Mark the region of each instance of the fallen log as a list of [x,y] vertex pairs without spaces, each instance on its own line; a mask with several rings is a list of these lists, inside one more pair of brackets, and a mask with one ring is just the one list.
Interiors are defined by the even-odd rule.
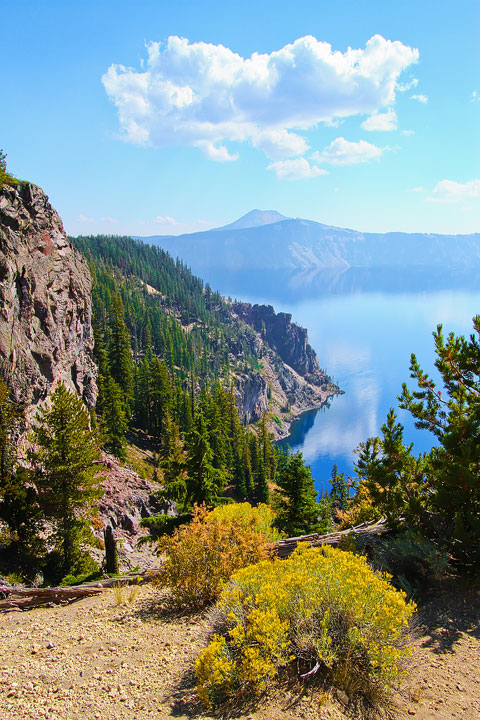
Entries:
[[0,585],[0,598],[5,598],[0,600],[0,611],[16,609],[26,609],[47,604],[60,604],[73,602],[80,599],[97,594],[109,588],[130,584],[147,582],[152,576],[152,571],[146,570],[138,573],[133,573],[112,578],[108,578],[76,586],[61,587],[29,588],[7,585]]
[[360,525],[340,531],[323,535],[315,534],[283,539],[272,543],[275,554],[282,559],[290,556],[301,542],[307,543],[312,547],[316,547],[327,544],[334,546],[347,537],[352,536],[362,536],[374,542],[375,542],[378,536],[390,532],[385,519],[379,521],[374,523],[364,523]]

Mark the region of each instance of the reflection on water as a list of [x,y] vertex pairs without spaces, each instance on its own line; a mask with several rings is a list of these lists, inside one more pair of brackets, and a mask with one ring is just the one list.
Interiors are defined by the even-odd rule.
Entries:
[[[246,273],[213,275],[203,278],[226,296],[237,297],[247,301],[272,304],[276,309],[292,313],[294,321],[307,328],[310,342],[317,352],[321,364],[346,393],[332,399],[330,406],[306,414],[292,427],[292,434],[287,441],[292,449],[302,451],[313,472],[318,490],[327,488],[332,466],[336,462],[341,471],[353,476],[354,452],[359,443],[378,433],[390,407],[394,406],[403,382],[409,380],[410,353],[414,352],[423,367],[435,376],[432,332],[438,323],[443,323],[445,332],[453,331],[458,334],[470,334],[472,317],[480,311],[480,283],[478,274],[468,273],[458,274],[415,272],[389,269],[381,272],[349,270],[343,273],[324,273],[287,275],[283,273]],[[415,451],[420,453],[430,449],[434,439],[425,431],[417,431],[406,412],[397,411],[405,425],[407,442],[414,442]]]

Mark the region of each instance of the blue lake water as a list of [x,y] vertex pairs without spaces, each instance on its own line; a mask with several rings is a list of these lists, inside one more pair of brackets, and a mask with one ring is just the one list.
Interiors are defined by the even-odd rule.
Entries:
[[[318,354],[320,364],[344,391],[344,395],[336,396],[322,409],[305,413],[293,426],[288,443],[294,451],[300,450],[312,470],[317,490],[328,489],[331,470],[334,463],[349,475],[354,476],[355,448],[369,437],[378,434],[390,407],[397,405],[396,397],[401,391],[402,382],[409,381],[410,354],[414,351],[421,365],[435,377],[433,333],[438,323],[443,323],[444,331],[470,335],[472,331],[472,317],[480,312],[480,276],[470,273],[457,274],[403,271],[327,273],[313,274],[217,273],[203,269],[200,274],[224,295],[254,303],[271,304],[277,310],[291,313],[294,321],[308,329],[309,341]],[[426,432],[416,429],[405,411],[398,411],[398,416],[405,425],[407,442],[414,442],[414,450],[419,453],[429,450],[434,439]]]

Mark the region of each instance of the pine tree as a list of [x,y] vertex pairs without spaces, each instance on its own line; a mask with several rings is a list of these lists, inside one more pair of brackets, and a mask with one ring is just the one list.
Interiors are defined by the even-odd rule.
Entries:
[[85,556],[83,544],[92,542],[93,537],[89,528],[89,515],[94,502],[102,493],[94,465],[99,456],[96,439],[91,431],[88,411],[80,398],[60,384],[51,396],[51,407],[40,411],[33,432],[35,448],[29,453],[41,506],[46,518],[54,524],[53,540],[61,559],[61,570],[64,575],[81,570]]
[[16,444],[23,419],[22,409],[14,402],[4,381],[0,377],[0,521],[4,522],[8,528],[10,541],[8,550],[10,559],[16,567],[21,569],[28,579],[34,572],[38,559],[43,553],[44,545],[40,537],[42,526],[42,520],[35,489],[29,481],[28,473],[25,469],[18,466]]
[[318,527],[319,508],[313,479],[309,467],[305,465],[302,454],[298,452],[294,454],[288,451],[280,455],[278,465],[276,482],[279,488],[276,492],[276,502],[278,509],[276,523],[277,528],[291,536],[297,536],[317,531]]
[[110,373],[125,394],[125,403],[128,414],[133,395],[133,375],[132,356],[130,340],[130,336],[124,320],[125,310],[120,295],[116,291],[113,296],[111,310],[112,316],[109,328],[108,355],[110,366]]
[[345,473],[339,473],[337,464],[334,464],[332,468],[331,477],[331,488],[329,496],[331,501],[336,504],[337,508],[344,511],[347,507],[349,498],[349,490],[347,481],[345,479]]
[[399,407],[409,410],[415,419],[417,427],[432,432],[438,444],[427,456],[425,464],[425,491],[428,496],[428,505],[440,522],[442,535],[449,542],[452,552],[463,565],[473,567],[480,561],[480,314],[473,318],[474,333],[468,338],[451,333],[445,340],[440,324],[434,334],[436,357],[435,365],[442,379],[443,388],[439,389],[429,376],[423,371],[413,354],[411,358],[410,371],[419,388],[411,393],[404,383]]
[[195,504],[206,504],[210,506],[216,506],[226,483],[226,477],[224,471],[213,466],[214,456],[209,443],[206,423],[202,413],[198,412],[195,417],[194,425],[188,439],[188,455],[187,466],[189,479],[186,505],[191,507]]

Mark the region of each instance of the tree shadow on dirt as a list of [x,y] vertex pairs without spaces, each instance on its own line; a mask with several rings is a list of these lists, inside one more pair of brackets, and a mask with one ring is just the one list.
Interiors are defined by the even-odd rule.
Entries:
[[417,626],[413,631],[413,635],[423,639],[420,646],[437,654],[454,653],[456,645],[465,634],[480,640],[480,596],[478,592],[467,590],[455,583],[450,588],[441,590],[427,600],[419,610],[417,618]]

